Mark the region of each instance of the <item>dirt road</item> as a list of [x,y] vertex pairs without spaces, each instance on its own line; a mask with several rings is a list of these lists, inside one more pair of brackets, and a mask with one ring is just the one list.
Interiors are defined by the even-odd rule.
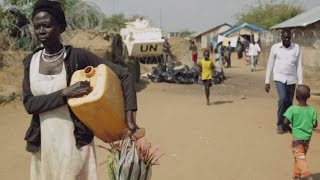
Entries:
[[[147,129],[147,136],[154,145],[159,145],[162,151],[167,154],[161,159],[161,165],[153,167],[153,180],[201,180],[282,180],[291,179],[292,164],[293,160],[291,152],[289,134],[277,135],[275,130],[277,97],[273,83],[270,94],[264,93],[264,76],[265,72],[260,66],[257,71],[252,73],[242,60],[235,60],[231,69],[226,69],[227,80],[222,85],[214,85],[212,91],[211,106],[205,105],[204,89],[201,85],[156,84],[145,82],[140,85],[143,89],[138,93],[139,103],[138,121],[140,125]],[[1,179],[10,180],[28,179],[29,173],[30,155],[24,149],[25,144],[23,137],[29,122],[29,116],[25,113],[20,101],[16,101],[5,106],[0,106],[0,138],[2,146],[1,150],[0,175]],[[320,133],[318,129],[311,143],[311,148],[307,156],[312,171],[315,175],[315,179],[320,179]],[[106,159],[107,153],[101,149],[97,149],[98,163],[102,162]],[[106,179],[106,168],[103,164],[98,170],[100,179]],[[320,99],[312,96],[312,105],[320,104]],[[95,144],[102,144],[98,139]]]

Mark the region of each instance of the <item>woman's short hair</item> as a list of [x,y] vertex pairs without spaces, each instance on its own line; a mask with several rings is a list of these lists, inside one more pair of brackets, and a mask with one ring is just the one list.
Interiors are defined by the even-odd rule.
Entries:
[[42,12],[46,12],[53,16],[57,21],[60,24],[65,26],[65,28],[67,24],[64,11],[62,6],[58,1],[48,0],[39,0],[35,3],[34,8],[32,14],[32,19],[34,18],[37,13]]

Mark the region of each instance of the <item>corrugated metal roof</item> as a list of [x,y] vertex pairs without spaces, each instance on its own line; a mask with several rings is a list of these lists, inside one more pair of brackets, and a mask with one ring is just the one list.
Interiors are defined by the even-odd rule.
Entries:
[[224,24],[221,24],[210,29],[203,32],[201,32],[197,34],[195,34],[197,35],[193,37],[197,38],[199,36],[200,36],[207,33],[220,27],[226,25],[226,26],[230,26],[231,28],[231,25],[227,23],[222,23]]
[[192,34],[188,37],[194,38],[199,36],[202,32],[197,32]]
[[246,22],[239,24],[232,27],[224,32],[223,32],[219,35],[226,36],[236,31],[245,27],[246,27],[252,30],[252,31],[261,32],[266,32],[266,30],[260,27],[256,26],[252,24],[250,24]]
[[270,29],[290,28],[293,27],[304,27],[316,22],[320,20],[320,6],[317,7],[310,10],[300,14],[296,16],[281,23],[271,27]]

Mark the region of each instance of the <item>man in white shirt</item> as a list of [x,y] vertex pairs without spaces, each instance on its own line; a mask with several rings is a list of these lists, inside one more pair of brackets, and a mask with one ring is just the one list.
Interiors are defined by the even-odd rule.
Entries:
[[256,70],[257,58],[258,55],[261,50],[259,44],[257,44],[253,39],[253,42],[249,44],[249,54],[251,57],[251,72],[255,71]]
[[299,45],[295,43],[291,43],[291,34],[290,30],[284,29],[281,36],[282,42],[273,45],[271,49],[268,61],[266,73],[265,86],[265,91],[268,93],[270,90],[270,75],[273,70],[273,79],[274,79],[279,98],[278,103],[278,114],[277,130],[278,134],[282,134],[287,131],[287,127],[283,126],[284,117],[283,115],[289,106],[290,107],[292,105],[295,89],[296,83],[303,84],[303,78],[302,63],[301,58],[300,49]]

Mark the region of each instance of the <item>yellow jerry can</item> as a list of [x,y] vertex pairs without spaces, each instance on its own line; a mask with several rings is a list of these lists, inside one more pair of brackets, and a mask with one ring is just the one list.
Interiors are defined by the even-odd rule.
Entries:
[[83,123],[89,128],[93,131],[94,135],[103,141],[107,143],[115,141],[120,140],[123,132],[126,127],[125,122],[125,117],[124,102],[123,93],[121,85],[121,82],[114,72],[110,68],[103,64],[100,64],[95,68],[91,66],[86,67],[85,69],[76,71],[72,76],[70,85],[74,84],[80,81],[89,81],[93,89],[91,93],[82,97],[76,98],[72,98],[68,99],[68,103],[72,110],[79,119]]

